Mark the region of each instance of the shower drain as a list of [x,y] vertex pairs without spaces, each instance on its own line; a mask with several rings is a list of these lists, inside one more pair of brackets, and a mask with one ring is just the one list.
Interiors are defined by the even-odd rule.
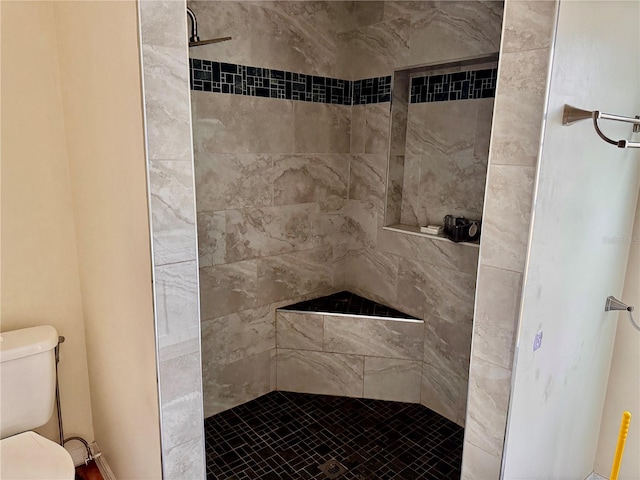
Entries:
[[335,479],[341,476],[347,472],[347,468],[339,462],[335,460],[329,460],[329,461],[319,466],[320,470],[324,473],[327,479]]

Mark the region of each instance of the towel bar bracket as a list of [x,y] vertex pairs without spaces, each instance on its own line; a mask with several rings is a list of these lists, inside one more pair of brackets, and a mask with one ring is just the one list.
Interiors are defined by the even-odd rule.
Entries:
[[598,120],[607,120],[632,123],[632,133],[640,133],[640,116],[628,117],[605,113],[597,110],[593,111],[589,111],[581,109],[565,104],[563,112],[562,124],[568,126],[583,120],[592,119],[596,132],[600,138],[606,142],[619,148],[640,148],[640,142],[631,142],[627,140],[614,140],[606,136],[599,127]]

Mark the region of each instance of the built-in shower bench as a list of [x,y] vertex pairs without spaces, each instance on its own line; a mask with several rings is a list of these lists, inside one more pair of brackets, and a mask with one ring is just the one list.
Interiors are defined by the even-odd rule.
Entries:
[[276,313],[277,362],[276,377],[277,390],[380,399],[420,403],[424,331],[424,322],[420,319],[346,291],[282,307]]

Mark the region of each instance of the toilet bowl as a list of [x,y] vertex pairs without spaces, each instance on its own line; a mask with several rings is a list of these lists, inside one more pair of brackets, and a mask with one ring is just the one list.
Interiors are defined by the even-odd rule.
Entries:
[[52,415],[55,399],[56,374],[55,369],[55,347],[58,342],[58,334],[52,326],[41,326],[0,333],[0,403],[2,410],[0,423],[0,480],[73,480],[75,476],[74,463],[69,453],[60,445],[32,431],[48,422]]
[[29,431],[0,440],[0,480],[20,480],[24,479],[41,480],[67,480],[74,479],[75,473],[74,465],[71,457],[65,449],[56,443],[43,437],[32,431]]

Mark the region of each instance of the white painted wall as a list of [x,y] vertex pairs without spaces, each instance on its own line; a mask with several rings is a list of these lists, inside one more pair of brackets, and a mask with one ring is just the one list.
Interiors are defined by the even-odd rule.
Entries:
[[[65,436],[79,435],[90,441],[94,439],[78,260],[64,123],[55,25],[54,4],[50,2],[1,2],[1,115],[2,120],[0,156],[2,160],[1,199],[1,230],[2,251],[0,257],[2,286],[0,316],[1,330],[5,331],[45,324],[53,325],[66,340],[60,351],[59,371],[61,406]],[[58,440],[57,418],[55,414],[49,423],[37,431],[51,439]],[[37,70],[37,74],[29,75],[24,73]]]
[[130,0],[114,2],[55,2],[54,7],[70,184],[76,236],[78,263],[95,439],[117,479],[157,479],[161,477],[161,459],[149,223],[148,217],[137,11],[136,2]]
[[[594,470],[604,476],[609,476],[617,441],[622,412],[628,409],[632,414],[632,420],[627,439],[619,476],[619,480],[636,480],[640,478],[640,334],[631,326],[626,312],[621,312],[619,316],[604,410],[602,416],[596,462]],[[636,322],[640,322],[640,201],[636,209],[635,224],[633,234],[629,240],[631,245],[623,294],[621,300],[636,307],[635,316]]]
[[[1,196],[1,293],[0,324],[2,331],[51,323],[66,340],[61,349],[60,388],[65,437],[79,435],[91,442],[95,440],[118,479],[157,479],[162,478],[150,250],[136,2],[59,2],[1,2],[2,166]],[[59,439],[55,414],[48,424],[37,430],[50,439]]]
[[[548,107],[527,267],[503,466],[503,479],[584,479],[593,468],[618,315],[602,311],[607,295],[622,296],[629,242],[606,239],[628,238],[631,234],[640,178],[640,150],[618,150],[599,139],[589,121],[569,127],[561,126],[562,109],[565,102],[583,108],[631,116],[640,112],[640,50],[638,16],[639,2],[595,2],[561,1]],[[624,138],[630,135],[630,126],[608,123],[602,127],[614,138]],[[532,350],[534,335],[540,330],[544,331],[542,346],[536,353]]]

